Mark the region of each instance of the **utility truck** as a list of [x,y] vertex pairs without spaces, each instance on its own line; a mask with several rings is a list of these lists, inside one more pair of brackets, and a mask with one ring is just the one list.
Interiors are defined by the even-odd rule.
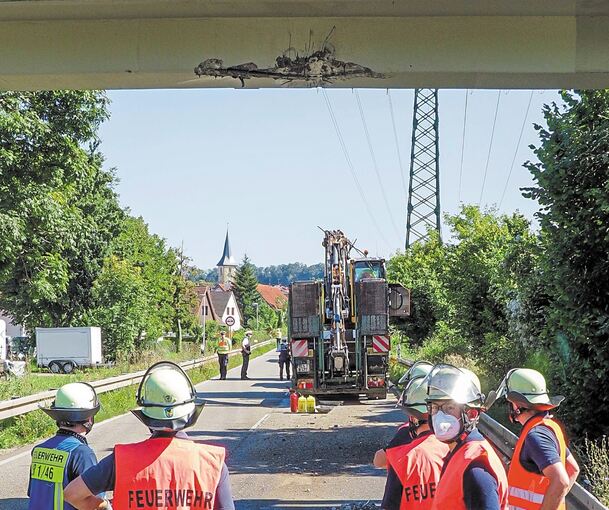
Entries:
[[[325,250],[324,278],[320,281],[295,282],[290,286],[289,299],[289,336],[293,367],[293,383],[299,393],[319,395],[328,394],[347,394],[364,395],[370,398],[385,398],[387,391],[387,376],[390,347],[389,321],[393,318],[404,317],[410,315],[410,292],[401,285],[387,283],[384,259],[369,257],[367,252],[359,252],[341,230],[329,231],[322,229],[325,235],[322,245]],[[351,250],[358,251],[361,257],[351,258]]]
[[36,342],[37,364],[41,367],[48,367],[52,373],[72,373],[76,367],[90,367],[102,364],[102,352],[101,329],[97,327],[61,327],[59,328],[36,328]]

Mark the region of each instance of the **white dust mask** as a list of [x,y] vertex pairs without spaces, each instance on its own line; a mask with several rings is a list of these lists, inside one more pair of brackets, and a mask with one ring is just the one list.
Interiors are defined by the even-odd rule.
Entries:
[[445,442],[450,442],[458,436],[461,430],[461,424],[459,419],[451,415],[446,414],[439,410],[432,418],[433,430],[438,440]]

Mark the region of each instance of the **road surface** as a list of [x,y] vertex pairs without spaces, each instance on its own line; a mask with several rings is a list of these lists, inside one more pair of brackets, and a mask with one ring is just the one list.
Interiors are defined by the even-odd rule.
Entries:
[[[349,401],[333,406],[329,414],[290,414],[287,389],[290,383],[278,381],[277,354],[269,353],[251,361],[249,372],[251,380],[243,381],[239,378],[240,368],[232,369],[226,381],[215,379],[199,384],[196,389],[208,402],[196,425],[187,431],[194,438],[225,446],[237,510],[264,510],[327,509],[352,501],[381,500],[385,471],[374,469],[370,464],[374,451],[386,443],[404,415],[393,407],[396,400],[376,401]],[[27,486],[30,446],[0,455],[0,510],[27,510]],[[89,436],[89,442],[100,458],[111,452],[115,443],[139,441],[147,437],[148,431],[133,415],[128,414],[97,424]]]

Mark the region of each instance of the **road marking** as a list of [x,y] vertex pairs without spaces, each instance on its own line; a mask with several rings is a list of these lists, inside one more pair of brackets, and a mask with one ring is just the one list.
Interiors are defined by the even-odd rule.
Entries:
[[30,450],[28,450],[7,459],[0,461],[0,466],[7,464],[11,462],[27,455],[28,455],[32,454]]
[[[31,448],[25,451],[8,458],[0,461],[0,466],[2,466],[19,459],[27,455],[31,455]],[[104,425],[113,422],[130,414],[131,414],[130,410],[129,412],[119,415],[110,418],[95,424],[95,429],[98,429]],[[39,440],[41,442],[49,438],[44,438]]]
[[270,413],[268,413],[262,417],[253,427],[251,427],[249,431],[251,432],[257,429],[270,415]]

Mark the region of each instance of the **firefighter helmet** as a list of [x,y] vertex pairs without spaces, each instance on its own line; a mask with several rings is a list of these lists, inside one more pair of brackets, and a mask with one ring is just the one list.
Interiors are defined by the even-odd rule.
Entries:
[[138,389],[137,396],[137,402],[140,408],[132,411],[145,425],[154,430],[178,431],[193,425],[198,418],[204,406],[204,402],[198,399],[194,386],[184,371],[177,364],[166,361],[162,361],[151,366],[144,375]]
[[49,407],[39,407],[49,416],[60,425],[70,426],[74,424],[87,422],[97,414],[100,409],[100,403],[95,390],[90,384],[82,382],[77,382],[64,385],[57,391],[55,399]]

